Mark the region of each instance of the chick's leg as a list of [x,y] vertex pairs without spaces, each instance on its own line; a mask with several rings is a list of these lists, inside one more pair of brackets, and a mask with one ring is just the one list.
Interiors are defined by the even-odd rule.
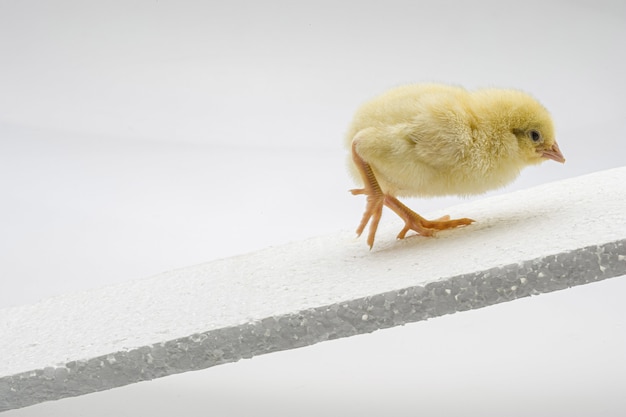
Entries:
[[352,145],[352,158],[364,182],[364,188],[350,190],[353,195],[358,195],[365,194],[367,198],[366,210],[358,227],[356,233],[360,236],[368,222],[371,220],[367,243],[372,249],[376,232],[382,213],[382,209],[383,205],[389,207],[405,221],[405,226],[397,236],[399,239],[403,239],[409,230],[413,230],[419,234],[425,236],[432,236],[436,230],[443,230],[471,224],[475,220],[465,218],[450,220],[448,215],[435,220],[428,220],[422,217],[407,207],[396,198],[388,194],[383,193],[371,167],[356,151],[356,140]]
[[365,194],[367,198],[366,208],[361,221],[356,231],[357,235],[360,236],[371,218],[370,227],[367,240],[368,245],[372,248],[373,246],[375,235],[382,213],[382,209],[385,197],[371,168],[356,152],[354,143],[353,142],[352,151],[353,159],[358,170],[362,177],[364,184],[364,188],[360,189],[354,189],[350,190],[353,195]]

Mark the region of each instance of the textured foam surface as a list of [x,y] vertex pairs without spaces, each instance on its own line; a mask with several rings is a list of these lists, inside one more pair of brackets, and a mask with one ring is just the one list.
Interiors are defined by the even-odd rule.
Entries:
[[394,239],[401,226],[386,214],[373,251],[349,232],[312,239],[233,258],[224,259],[102,289],[57,297],[36,304],[0,310],[0,411],[50,400],[79,395],[181,372],[204,368],[270,352],[293,348],[524,297],[626,274],[626,168],[619,168],[451,208],[449,214],[477,219],[470,227],[440,233],[437,238],[412,237],[399,242]]

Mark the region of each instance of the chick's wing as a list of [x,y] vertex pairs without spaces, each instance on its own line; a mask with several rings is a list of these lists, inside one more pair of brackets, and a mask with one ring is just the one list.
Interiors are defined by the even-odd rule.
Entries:
[[436,168],[441,169],[455,166],[464,158],[468,144],[471,139],[470,129],[456,119],[456,115],[452,113],[437,115],[423,113],[414,117],[410,124],[411,127],[407,136],[412,145],[411,156],[417,162]]

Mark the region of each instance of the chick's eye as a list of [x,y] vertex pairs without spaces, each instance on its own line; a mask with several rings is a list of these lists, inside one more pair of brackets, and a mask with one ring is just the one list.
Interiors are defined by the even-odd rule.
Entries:
[[541,139],[541,135],[538,131],[534,130],[530,130],[528,133],[529,136],[533,142],[539,142]]

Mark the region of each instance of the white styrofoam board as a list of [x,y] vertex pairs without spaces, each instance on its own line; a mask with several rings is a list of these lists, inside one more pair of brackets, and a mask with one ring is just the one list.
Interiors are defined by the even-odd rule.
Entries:
[[[214,330],[238,327],[311,309],[342,304],[363,298],[443,281],[461,275],[479,272],[624,239],[626,224],[623,208],[626,200],[626,168],[619,168],[451,208],[449,215],[472,217],[478,222],[464,229],[443,232],[433,239],[414,237],[398,242],[394,237],[397,231],[386,224],[379,232],[374,250],[369,251],[363,239],[355,239],[351,233],[342,233],[308,240],[166,273],[155,277],[101,289],[57,297],[32,305],[0,310],[0,348],[3,358],[0,370],[0,395],[7,395],[1,384],[16,385],[16,379],[38,378],[50,380],[76,372],[66,364],[107,357],[102,366],[115,366],[117,353],[153,346],[183,338],[202,338]],[[117,379],[110,385],[94,384],[92,391],[131,382],[138,378]],[[194,369],[194,364],[179,369],[172,367],[165,374]],[[293,346],[283,345],[281,349],[302,345],[303,341],[294,341]],[[622,253],[617,255],[617,262],[626,263]],[[252,348],[247,356],[263,353]],[[361,331],[374,330],[366,326]],[[74,395],[70,391],[60,396]],[[18,398],[19,392],[10,394]]]

